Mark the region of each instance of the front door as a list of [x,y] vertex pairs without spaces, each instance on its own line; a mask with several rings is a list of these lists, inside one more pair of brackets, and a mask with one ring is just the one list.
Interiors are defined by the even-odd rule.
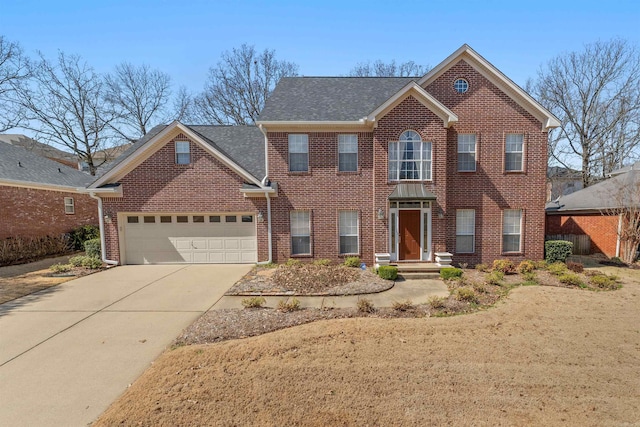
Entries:
[[400,210],[399,213],[399,260],[421,260],[420,234],[421,210]]

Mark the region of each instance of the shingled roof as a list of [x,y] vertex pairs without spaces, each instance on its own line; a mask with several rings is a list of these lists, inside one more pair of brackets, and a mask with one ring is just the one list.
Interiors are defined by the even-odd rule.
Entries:
[[22,183],[26,186],[33,185],[57,186],[77,188],[84,187],[93,181],[94,177],[41,156],[21,147],[2,142],[0,142],[0,183],[4,181],[16,184]]
[[357,121],[368,115],[411,81],[416,81],[420,77],[390,77],[386,78],[374,77],[287,77],[281,79],[266,103],[258,119],[258,123],[276,121]]

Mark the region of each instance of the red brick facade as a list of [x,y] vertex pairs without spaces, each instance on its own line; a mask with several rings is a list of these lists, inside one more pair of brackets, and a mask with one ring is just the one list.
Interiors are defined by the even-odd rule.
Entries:
[[[68,232],[77,227],[84,225],[98,225],[97,201],[86,195],[69,192],[5,186],[0,186],[0,239],[20,237],[37,238],[48,236],[58,236]],[[75,214],[65,214],[65,197],[73,197]]]
[[599,213],[593,213],[589,214],[561,215],[547,215],[546,220],[546,234],[551,235],[589,235],[591,242],[590,253],[602,253],[610,257],[616,256],[617,236],[617,231],[619,220],[618,216],[603,215]]

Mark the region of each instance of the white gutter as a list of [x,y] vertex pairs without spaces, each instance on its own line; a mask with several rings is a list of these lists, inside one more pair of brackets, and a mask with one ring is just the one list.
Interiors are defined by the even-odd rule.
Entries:
[[621,241],[620,234],[621,236],[623,219],[623,214],[619,214],[619,220],[617,233],[616,250],[616,257],[620,257]]
[[258,262],[257,265],[263,265],[272,263],[272,234],[271,211],[271,199],[268,193],[265,194],[267,201],[267,211],[268,233],[268,261]]
[[111,260],[106,259],[106,239],[104,231],[104,218],[103,211],[102,198],[96,196],[94,192],[89,192],[89,196],[97,200],[98,200],[99,227],[100,232],[101,248],[101,257],[102,261],[108,265],[114,266],[119,264],[117,261]]

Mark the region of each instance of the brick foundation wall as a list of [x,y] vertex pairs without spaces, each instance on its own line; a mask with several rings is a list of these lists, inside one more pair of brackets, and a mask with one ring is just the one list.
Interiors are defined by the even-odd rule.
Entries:
[[[15,237],[37,238],[47,236],[58,236],[68,232],[77,227],[85,225],[98,225],[97,201],[87,195],[68,192],[33,189],[20,187],[0,186],[0,239]],[[75,206],[75,214],[65,214],[64,197],[73,197]]]
[[190,141],[183,135],[179,134],[120,180],[123,190],[123,198],[103,198],[103,212],[111,217],[111,223],[104,225],[108,258],[120,262],[119,231],[123,230],[118,221],[118,212],[181,213],[244,212],[256,214],[261,210],[266,220],[261,223],[257,222],[258,258],[260,262],[268,258],[267,235],[266,206],[266,198],[245,198],[240,189],[244,181],[242,177],[218,160],[195,143],[191,142],[191,163],[186,165],[175,164],[175,141]]
[[603,215],[596,213],[591,214],[573,215],[546,215],[546,235],[570,234],[579,235],[589,235],[591,242],[590,253],[602,253],[609,257],[616,256],[618,217]]

